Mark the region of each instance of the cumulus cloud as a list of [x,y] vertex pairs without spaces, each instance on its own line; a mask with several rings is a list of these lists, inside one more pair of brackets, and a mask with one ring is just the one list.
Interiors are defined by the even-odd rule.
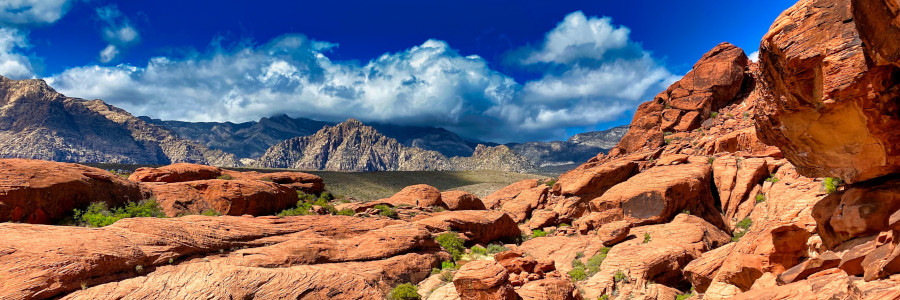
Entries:
[[[147,115],[157,118],[193,121],[247,121],[282,113],[293,116],[339,121],[352,117],[364,120],[408,125],[441,126],[467,136],[498,142],[564,138],[566,127],[591,127],[600,122],[616,120],[677,78],[628,38],[628,28],[612,25],[608,18],[586,17],[576,11],[548,33],[542,46],[517,49],[521,64],[544,69],[541,79],[521,83],[493,69],[478,55],[463,55],[443,41],[431,40],[396,53],[387,53],[367,62],[336,61],[329,58],[329,53],[338,44],[312,40],[301,34],[287,34],[258,45],[246,40],[228,48],[217,38],[205,52],[188,51],[181,57],[154,57],[145,65],[87,66],[70,69],[46,79],[53,87],[70,96],[104,99],[137,115]],[[114,57],[119,48],[107,47],[108,57]]]
[[523,127],[532,128],[589,127],[600,122],[610,121],[621,117],[624,112],[634,108],[641,102],[649,99],[655,94],[680,78],[669,71],[647,51],[629,38],[630,31],[627,27],[614,25],[608,17],[588,17],[579,11],[568,15],[553,29],[547,33],[542,43],[538,47],[528,46],[511,51],[510,57],[521,66],[545,71],[540,79],[526,82],[519,96],[523,102],[537,107],[536,112],[525,118]]
[[33,67],[28,57],[18,51],[29,47],[26,35],[19,31],[11,28],[4,28],[0,27],[0,75],[17,79],[33,77]]
[[755,51],[748,55],[749,60],[753,62],[758,62],[759,58],[759,51]]
[[112,5],[96,8],[96,14],[99,19],[103,23],[102,34],[103,39],[109,43],[100,53],[100,61],[103,63],[108,63],[116,58],[123,48],[130,46],[138,42],[140,37],[138,32],[132,24],[129,18],[120,11],[117,6]]
[[72,1],[68,0],[5,0],[0,2],[0,25],[15,26],[27,26],[49,24],[53,23],[60,19],[69,10]]

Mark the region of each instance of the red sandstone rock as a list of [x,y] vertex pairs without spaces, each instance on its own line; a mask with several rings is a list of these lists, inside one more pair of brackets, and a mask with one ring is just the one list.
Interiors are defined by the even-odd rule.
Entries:
[[[867,45],[863,44],[852,12],[851,1],[802,0],[781,14],[763,38],[759,56],[763,83],[770,93],[757,108],[757,128],[763,141],[779,147],[790,162],[795,165],[800,173],[810,177],[838,177],[852,183],[900,172],[900,131],[896,130],[900,124],[900,104],[896,100],[900,95],[900,77],[896,76],[898,66],[871,64],[872,58],[867,53]],[[890,32],[866,32],[866,36],[883,36],[882,40],[893,41],[883,45],[896,44],[896,36],[889,36]],[[868,21],[863,30],[874,29]]]
[[504,238],[521,236],[521,232],[514,221],[506,213],[497,211],[448,211],[435,214],[431,217],[415,221],[414,223],[421,225],[434,232],[447,231],[455,231],[463,234],[472,241],[486,244]]
[[93,202],[103,202],[112,207],[119,206],[129,202],[137,202],[142,199],[139,186],[103,170],[75,164],[23,159],[0,159],[0,222],[53,223],[72,213],[75,208],[83,209]]
[[453,278],[453,282],[461,299],[485,300],[502,299],[516,299],[516,294],[512,286],[508,280],[509,276],[507,270],[497,262],[485,260],[479,260],[470,262],[462,266]]
[[246,180],[201,180],[195,181],[162,184],[158,183],[143,183],[142,186],[152,194],[168,216],[172,217],[184,214],[198,214],[210,208],[224,215],[260,215],[273,214],[287,208],[295,206],[298,200],[295,192],[292,188],[269,182]]
[[139,168],[129,176],[129,180],[137,182],[166,182],[168,183],[190,181],[215,179],[225,173],[221,168],[203,165],[186,163],[177,163],[157,168]]
[[538,179],[525,179],[527,180],[522,180],[500,189],[482,199],[484,206],[488,209],[497,209],[501,207],[503,203],[516,197],[523,191],[531,189],[538,186]]
[[420,184],[406,187],[388,199],[384,199],[384,201],[397,205],[402,205],[400,204],[422,207],[428,207],[437,206],[447,208],[441,198],[441,193],[437,188],[424,184]]
[[441,193],[442,202],[447,206],[449,210],[485,210],[486,208],[483,203],[476,195],[463,191],[449,191]]

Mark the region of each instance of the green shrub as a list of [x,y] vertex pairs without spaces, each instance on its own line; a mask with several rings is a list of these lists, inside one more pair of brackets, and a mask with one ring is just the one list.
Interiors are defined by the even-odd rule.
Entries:
[[155,199],[152,198],[138,203],[130,202],[123,207],[111,209],[103,202],[95,202],[90,204],[84,211],[77,209],[74,210],[74,219],[77,224],[90,227],[102,227],[110,225],[121,219],[139,217],[153,217],[162,218],[167,217]]
[[684,210],[680,213],[690,215],[691,213],[691,211],[689,210]]
[[464,241],[456,232],[450,231],[440,234],[436,239],[436,240],[444,250],[445,249],[452,256],[454,261],[459,260],[463,253],[464,249]]
[[432,268],[431,274],[433,275],[440,274],[442,271],[442,269],[436,268]]
[[404,300],[421,299],[417,292],[417,286],[410,283],[404,283],[395,287],[390,293],[388,299],[395,300]]
[[766,182],[777,183],[779,180],[779,178],[775,177],[774,174],[765,180]]
[[488,254],[487,253],[487,249],[483,247],[479,246],[476,245],[471,248],[471,252],[475,254],[484,255]]
[[830,194],[836,192],[841,183],[841,179],[832,177],[828,177],[826,178],[825,178],[823,183],[825,188],[825,191]]
[[718,112],[711,112],[710,115],[711,118],[717,118],[718,114]]
[[614,281],[616,282],[620,282],[624,280],[625,280],[625,275],[621,270],[617,270],[615,274],[614,275]]
[[573,268],[582,268],[582,269],[586,268],[586,266],[580,259],[576,258],[577,259],[573,259],[571,264]]
[[548,233],[543,231],[544,230],[533,230],[532,233],[531,238],[543,237],[547,236]]
[[433,212],[442,212],[447,210],[443,207],[439,206],[433,206],[431,207]]
[[568,227],[572,226],[566,223],[563,223],[558,226],[562,228],[564,227]]
[[580,252],[576,252],[576,254],[575,258],[578,259],[582,258],[584,257],[584,253],[579,251]]
[[744,112],[743,114],[743,118],[746,119],[750,118],[750,113],[748,112]]
[[273,182],[273,179],[269,177],[265,177],[257,179],[260,181],[269,182]]
[[544,184],[551,187],[555,184],[557,180],[553,178],[548,178],[547,180],[542,183]]
[[224,174],[219,176],[218,175],[217,179],[226,180],[232,180],[235,178],[228,174]]
[[381,204],[380,205],[376,205],[374,208],[378,210],[379,210],[379,214],[386,217],[395,219],[399,217],[398,216],[395,210],[389,206]]
[[684,294],[678,295],[676,296],[676,300],[683,300],[688,299],[694,296],[693,295],[692,293],[686,293]]
[[756,197],[756,203],[758,203],[765,202],[766,198],[765,195],[761,194],[757,194]]
[[458,268],[458,265],[455,263],[451,261],[443,261],[441,265],[441,270],[454,269],[454,270]]
[[221,216],[221,213],[214,209],[210,209],[207,209],[202,212],[201,211],[201,215],[208,216]]
[[652,239],[650,234],[648,233],[650,232],[645,232],[644,236],[643,243],[646,243],[645,244],[650,242],[651,240]]
[[672,131],[666,131],[662,134],[664,134],[664,136],[669,136],[675,133],[671,132]]
[[599,298],[598,296],[598,300],[609,300],[609,296],[605,294],[603,296],[602,294]]
[[276,215],[280,217],[288,216],[292,216],[309,215],[314,214],[310,211],[312,204],[303,200],[299,200],[296,207],[292,208],[286,209]]
[[599,272],[602,263],[605,259],[610,248],[605,247],[601,249],[601,253],[594,256],[588,259],[586,266],[587,273],[589,277]]
[[746,218],[736,224],[736,227],[739,228],[747,230],[748,229],[752,226],[752,219],[751,219],[748,217],[746,217]]
[[351,216],[355,215],[355,211],[354,210],[345,208],[346,209],[342,209],[336,212],[337,215]]
[[505,251],[510,250],[506,247],[502,245],[496,244],[489,244],[487,248],[487,253],[488,255],[492,255]]
[[667,145],[669,144],[674,140],[672,139],[664,139],[664,143]]
[[715,157],[709,157],[708,159],[708,163],[710,164],[714,164],[713,163],[715,159]]
[[451,282],[453,278],[454,273],[450,271],[443,271],[441,274],[440,279],[445,282]]
[[569,271],[568,274],[572,279],[574,281],[581,281],[587,279],[588,277],[583,267],[576,267]]

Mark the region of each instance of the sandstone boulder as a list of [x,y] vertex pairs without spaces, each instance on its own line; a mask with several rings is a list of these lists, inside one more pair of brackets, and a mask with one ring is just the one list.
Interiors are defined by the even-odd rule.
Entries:
[[486,244],[501,239],[521,236],[521,232],[517,225],[508,214],[498,211],[475,210],[473,211],[450,211],[437,213],[430,217],[413,222],[425,227],[433,232],[450,231],[458,232],[463,234],[471,241]]
[[476,195],[463,191],[449,191],[441,193],[442,202],[446,205],[449,210],[485,210],[486,208],[483,202]]
[[[900,124],[900,104],[896,100],[900,95],[898,69],[897,65],[881,65],[870,63],[874,59],[866,51],[869,45],[862,42],[850,0],[829,1],[819,0],[802,0],[781,14],[764,37],[760,49],[761,81],[771,95],[762,99],[763,103],[757,106],[756,127],[765,143],[777,146],[802,175],[810,177],[837,177],[851,183],[900,172],[900,131],[896,130]],[[895,44],[896,37],[882,32],[866,32],[866,36],[883,36],[888,44],[876,42],[873,46]],[[869,19],[863,30],[875,29]],[[884,7],[865,6],[883,12]],[[885,24],[882,20],[874,23]]]
[[531,189],[525,190],[520,193],[514,198],[503,203],[501,207],[501,210],[508,213],[516,223],[520,223],[531,217],[531,212],[546,202],[548,194],[549,187],[545,185],[541,185]]
[[129,180],[137,182],[167,182],[167,183],[215,179],[224,174],[224,170],[217,167],[187,163],[178,163],[156,168],[139,168],[129,176]]
[[814,205],[812,214],[818,225],[818,232],[821,237],[826,248],[832,248],[845,241],[858,237],[876,234],[889,229],[889,216],[900,209],[900,179],[880,179],[849,186],[845,190],[832,193]]
[[517,296],[513,288],[508,281],[509,275],[506,269],[501,265],[495,261],[483,260],[478,260],[463,265],[453,278],[453,282],[461,299],[483,300],[504,299],[516,299]]
[[162,184],[158,183],[143,183],[142,187],[149,191],[152,196],[156,198],[166,215],[172,217],[184,214],[198,214],[204,211],[211,209],[225,215],[262,215],[273,214],[287,208],[295,206],[298,200],[296,193],[292,188],[269,182],[250,180],[222,180],[214,179]]
[[497,209],[501,207],[503,203],[516,197],[523,191],[531,189],[538,186],[539,184],[537,179],[526,179],[509,185],[496,191],[482,199],[484,206],[488,209]]
[[24,159],[0,159],[0,222],[53,223],[72,213],[75,208],[83,209],[93,202],[103,202],[112,207],[119,206],[129,202],[139,202],[142,198],[138,185],[125,180],[106,171],[76,164]]
[[591,210],[597,212],[609,210],[622,215],[624,220],[638,225],[663,223],[667,221],[683,210],[688,210],[720,228],[725,228],[720,213],[714,207],[714,201],[710,188],[712,171],[708,164],[687,164],[655,167],[634,176],[624,182],[613,187],[602,196],[591,201]]
[[405,187],[400,191],[384,201],[397,205],[409,205],[419,207],[428,207],[437,206],[447,208],[443,202],[441,197],[441,193],[437,188],[424,184],[419,184]]
[[580,300],[582,298],[575,285],[571,280],[560,278],[548,278],[526,283],[516,291],[520,299],[537,300]]

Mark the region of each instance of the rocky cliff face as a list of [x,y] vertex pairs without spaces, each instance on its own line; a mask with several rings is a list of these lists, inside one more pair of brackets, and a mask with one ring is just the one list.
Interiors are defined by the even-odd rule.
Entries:
[[619,142],[628,130],[628,126],[621,126],[602,131],[596,131],[577,134],[564,141],[538,142],[530,142],[518,144],[507,144],[513,151],[523,156],[545,171],[551,172],[560,171],[565,172],[584,162],[600,153],[605,153]]
[[619,142],[629,129],[629,126],[618,126],[607,130],[587,132],[577,134],[567,139],[568,143],[584,146],[600,148],[606,150],[611,149]]
[[143,117],[139,117],[149,123],[158,125],[171,130],[179,136],[205,145],[211,149],[216,149],[233,154],[239,158],[255,158],[261,156],[270,146],[291,138],[313,134],[326,125],[333,125],[331,123],[302,118],[292,118],[286,115],[279,115],[267,118],[263,118],[256,122],[235,123],[227,122],[197,122],[165,121]]
[[357,120],[352,119],[335,126],[324,128],[313,135],[290,139],[272,147],[252,165],[257,167],[276,168],[287,168],[311,170],[354,171],[401,171],[424,170],[463,170],[490,169],[521,172],[534,169],[530,162],[503,146],[492,148],[482,146],[477,149],[471,157],[460,157],[448,158],[440,153],[402,145],[395,139],[384,136],[372,127],[365,125]]
[[158,126],[149,124],[116,107],[107,104],[100,100],[86,100],[66,97],[52,89],[43,80],[11,80],[0,76],[0,157],[31,158],[60,161],[91,163],[95,162],[147,164],[166,164],[174,162],[187,162],[231,166],[237,165],[234,156],[220,151],[211,150],[199,144],[179,138],[173,133]]

